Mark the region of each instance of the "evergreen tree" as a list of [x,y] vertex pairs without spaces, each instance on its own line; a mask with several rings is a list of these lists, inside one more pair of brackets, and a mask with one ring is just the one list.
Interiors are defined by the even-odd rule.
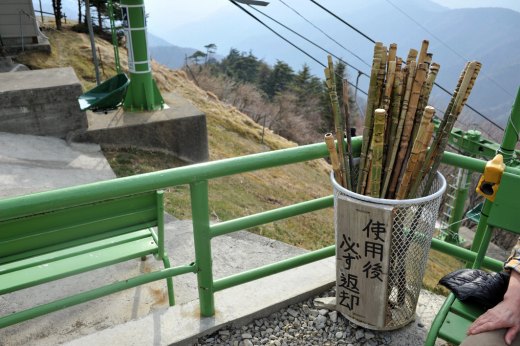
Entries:
[[303,106],[311,98],[316,97],[320,97],[322,92],[322,84],[320,80],[316,76],[311,75],[309,66],[306,64],[304,64],[301,70],[296,74],[294,78],[291,86],[291,90],[297,97],[297,102],[299,106]]
[[217,48],[216,44],[212,43],[209,44],[204,46],[206,49],[206,58],[205,63],[208,63],[211,57],[212,56],[210,55],[215,53]]
[[56,25],[57,30],[61,30],[62,26],[61,27],[62,11],[62,1],[60,0],[52,0],[52,5],[55,19]]
[[220,65],[222,71],[228,76],[235,80],[240,82],[257,83],[257,78],[261,62],[252,54],[252,52],[247,53],[243,52],[241,53],[236,49],[232,48],[229,53],[227,57],[223,59]]
[[280,60],[277,60],[272,72],[268,81],[267,87],[264,91],[268,96],[271,99],[278,93],[288,89],[294,78],[294,72],[292,68],[286,63]]
[[199,59],[203,58],[203,59],[207,57],[206,53],[203,52],[199,50],[198,50],[194,53],[187,58],[191,59],[196,64],[200,63],[199,62]]
[[77,0],[78,6],[78,24],[81,25],[82,23],[82,6],[83,0]]

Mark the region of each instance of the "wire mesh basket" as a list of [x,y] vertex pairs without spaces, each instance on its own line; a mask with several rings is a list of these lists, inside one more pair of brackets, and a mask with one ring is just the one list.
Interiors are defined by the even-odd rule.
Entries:
[[416,309],[441,199],[446,187],[446,181],[439,171],[428,196],[405,200],[392,200],[368,197],[348,190],[339,185],[331,173],[331,178],[334,188],[337,278],[336,287],[337,308],[346,318],[363,327],[378,330],[393,330],[404,326],[414,319]]

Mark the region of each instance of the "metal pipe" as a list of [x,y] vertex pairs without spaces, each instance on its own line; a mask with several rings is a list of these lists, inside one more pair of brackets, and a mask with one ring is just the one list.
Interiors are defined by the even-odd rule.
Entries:
[[215,281],[213,287],[215,292],[261,278],[313,262],[335,255],[335,244],[321,249],[297,256],[271,264],[260,267],[224,278]]
[[471,171],[478,172],[483,172],[486,164],[486,161],[481,160],[449,152],[444,152],[442,159],[442,163],[444,163],[456,167],[467,169]]
[[[48,209],[64,208],[69,206],[154,190],[211,179],[268,168],[322,158],[329,155],[325,143],[318,143],[309,145],[233,158],[181,167],[133,176],[82,185],[0,200],[0,220],[23,216],[31,213],[42,212]],[[445,152],[443,162],[454,166],[468,169],[482,173],[487,162],[452,153]],[[352,148],[355,155],[359,155],[361,143],[361,137],[354,137],[352,141]],[[507,167],[505,171],[515,173],[520,171]]]
[[[477,255],[475,252],[441,240],[434,238],[433,237],[431,245],[431,249],[436,250],[454,257],[467,262],[472,262],[476,259]],[[484,257],[482,262],[484,268],[490,269],[494,271],[501,271],[503,267],[503,262],[497,260],[486,256]]]
[[504,163],[507,165],[513,156],[516,145],[519,139],[520,119],[520,89],[519,87],[517,94],[504,134],[503,140],[498,152],[502,154],[504,158]]
[[108,6],[110,22],[111,31],[113,48],[114,48],[114,55],[116,71],[118,74],[121,73],[120,61],[119,54],[119,47],[116,33],[114,16],[113,9],[113,2],[114,1],[110,0],[108,2]]
[[[252,171],[327,157],[328,153],[325,143],[315,144],[233,158],[211,162],[203,163],[139,175],[93,183],[23,196],[0,200],[0,220],[21,216],[31,213],[42,212],[49,208],[56,209],[84,203],[165,188],[172,186],[185,184]],[[360,137],[353,139],[353,144],[359,149]]]
[[128,70],[131,82],[128,88],[123,105],[124,109],[130,111],[149,111],[163,109],[164,101],[156,84],[152,76],[151,62],[149,55],[147,37],[147,25],[144,0],[121,0],[120,4],[123,16],[123,26],[127,42],[128,54]]
[[91,18],[90,7],[90,0],[85,0],[86,14],[90,40],[93,61],[95,69],[96,83],[98,86],[100,83],[100,75],[97,56],[96,51],[94,36]]
[[306,213],[333,206],[333,196],[329,196],[296,204],[288,206],[235,219],[218,223],[210,227],[211,231],[211,237],[219,236],[253,227],[271,222]]
[[22,52],[24,52],[24,38],[23,33],[22,16],[23,10],[20,10],[19,13],[19,19],[20,31],[22,47]]
[[193,229],[195,253],[196,261],[200,311],[201,316],[209,317],[215,314],[214,302],[213,276],[212,265],[211,239],[209,217],[208,192],[208,182],[205,180],[190,184]]
[[139,286],[151,282],[179,275],[190,273],[194,273],[196,270],[195,264],[187,265],[170,268],[166,268],[160,271],[144,274],[140,276],[121,281],[72,296],[38,306],[33,308],[8,315],[0,318],[0,329],[32,318],[40,316],[68,307],[105,296],[123,290]]
[[450,215],[449,224],[449,231],[444,240],[453,244],[459,244],[459,234],[458,234],[464,212],[465,203],[468,195],[470,182],[471,182],[471,173],[467,170],[460,168],[459,169],[457,180],[457,189],[455,193],[455,200],[453,208]]
[[39,4],[40,12],[41,16],[42,24],[44,23],[44,19],[43,15],[42,4],[41,0],[39,0]]

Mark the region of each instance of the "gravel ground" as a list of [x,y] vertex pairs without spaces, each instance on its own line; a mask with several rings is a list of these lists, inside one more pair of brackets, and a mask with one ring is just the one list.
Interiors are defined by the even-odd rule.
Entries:
[[[231,327],[223,329],[200,339],[194,345],[198,346],[207,345],[249,346],[256,345],[296,346],[303,345],[339,345],[352,346],[403,345],[418,346],[423,345],[427,331],[433,317],[443,301],[442,297],[423,291],[417,309],[417,320],[397,331],[389,331],[381,332],[365,329],[354,324],[346,319],[338,312],[317,307],[314,301],[315,297],[288,307],[263,318],[258,319],[244,326],[236,328]],[[318,297],[334,297],[336,292],[332,289],[323,293]]]

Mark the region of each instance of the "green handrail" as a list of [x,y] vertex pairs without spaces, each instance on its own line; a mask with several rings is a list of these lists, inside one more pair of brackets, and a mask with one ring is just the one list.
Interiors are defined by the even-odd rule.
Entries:
[[[211,238],[247,228],[333,206],[333,197],[329,196],[227,221],[211,226],[209,221],[208,190],[208,180],[252,171],[323,158],[329,156],[325,143],[320,143],[286,149],[182,167],[95,183],[0,200],[0,220],[12,219],[35,213],[42,212],[138,193],[186,184],[190,184],[195,251],[195,265],[198,282],[201,316],[214,316],[214,293],[217,291],[334,255],[334,247],[328,247],[290,259],[214,281],[212,268],[211,245]],[[444,162],[455,166],[482,172],[487,162],[447,152],[444,155]],[[361,144],[361,136],[352,139],[353,152],[358,155]]]
[[[214,281],[212,268],[211,239],[214,237],[301,214],[330,207],[333,203],[333,197],[329,196],[227,221],[211,226],[209,218],[208,191],[208,180],[258,170],[323,158],[329,156],[325,143],[320,143],[286,149],[182,167],[128,177],[99,182],[29,195],[0,200],[0,220],[16,218],[31,214],[99,201],[131,194],[166,188],[172,186],[190,184],[195,253],[195,271],[197,275],[201,316],[214,316],[214,292],[321,259],[334,255],[334,245],[292,258]],[[482,172],[487,162],[447,152],[443,156],[444,163],[474,171]],[[353,152],[358,155],[361,144],[361,136],[352,139]]]

